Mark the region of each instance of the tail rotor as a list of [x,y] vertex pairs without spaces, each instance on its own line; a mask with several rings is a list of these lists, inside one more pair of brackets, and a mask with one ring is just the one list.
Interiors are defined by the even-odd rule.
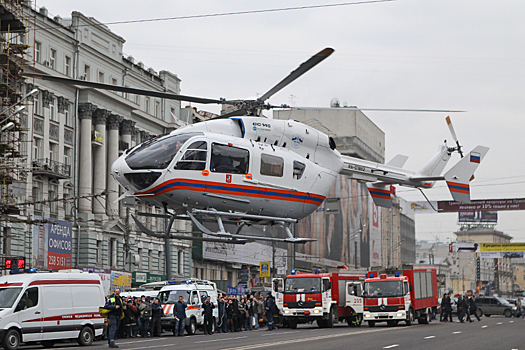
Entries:
[[456,144],[456,147],[449,147],[448,150],[451,153],[455,151],[457,151],[460,155],[461,159],[462,158],[464,157],[462,149],[462,147],[459,142],[456,135],[455,131],[450,118],[451,117],[447,116],[446,119],[447,124],[451,133],[452,137]]

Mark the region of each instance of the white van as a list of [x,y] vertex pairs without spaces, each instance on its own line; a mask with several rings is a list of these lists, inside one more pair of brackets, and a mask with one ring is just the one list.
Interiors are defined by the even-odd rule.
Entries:
[[202,306],[204,297],[210,296],[211,301],[215,306],[213,313],[213,320],[212,327],[214,332],[216,328],[216,320],[218,319],[217,288],[214,282],[202,280],[188,280],[178,284],[171,284],[162,288],[159,293],[159,298],[162,305],[164,315],[161,319],[161,324],[163,329],[169,330],[174,332],[175,322],[175,318],[173,313],[175,309],[174,304],[178,302],[179,296],[183,296],[185,302],[187,302],[185,327],[188,334],[192,335],[196,333],[197,327],[202,327],[204,323],[204,319]]
[[52,347],[57,340],[68,339],[76,339],[80,345],[90,345],[96,336],[102,335],[104,328],[104,319],[99,313],[99,307],[103,306],[105,302],[101,279],[97,274],[83,273],[28,273],[0,277],[0,340],[4,349],[11,350],[17,349],[21,342],[26,343],[40,342],[44,347]]
[[144,295],[145,297],[156,298],[158,295],[159,291],[146,290],[144,291],[131,291],[121,292],[120,295],[122,298],[133,297],[131,298],[137,297],[139,298]]

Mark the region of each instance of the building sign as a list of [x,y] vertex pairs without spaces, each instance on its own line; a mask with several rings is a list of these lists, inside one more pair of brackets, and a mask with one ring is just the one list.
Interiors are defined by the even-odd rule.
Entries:
[[261,278],[266,277],[270,277],[270,262],[261,262],[260,265],[260,276]]
[[459,219],[459,223],[497,223],[498,216],[496,211],[478,211],[474,212],[458,212]]
[[521,252],[525,252],[525,243],[481,243],[480,246],[480,251],[489,253],[494,252],[506,253]]
[[102,144],[103,142],[103,134],[101,132],[95,131],[94,130],[94,135],[93,137],[94,141],[95,141]]
[[133,272],[132,273],[132,283],[135,284],[142,284],[154,282],[158,282],[165,281],[166,279],[166,275],[162,275],[152,274],[148,272],[135,271]]
[[406,209],[406,213],[410,214],[419,213],[457,212],[472,212],[487,211],[489,212],[515,210],[525,210],[525,198],[517,198],[513,199],[501,199],[479,200],[473,200],[468,204],[459,202],[449,201],[431,201],[430,203],[425,201],[407,202]]
[[42,220],[46,222],[39,225],[33,225],[33,247],[32,266],[41,269],[57,270],[66,269],[71,269],[72,249],[72,223],[65,221],[35,216],[33,220]]

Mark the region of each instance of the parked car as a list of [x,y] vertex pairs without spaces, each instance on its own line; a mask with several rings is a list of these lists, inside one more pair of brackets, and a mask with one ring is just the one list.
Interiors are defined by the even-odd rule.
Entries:
[[488,317],[492,315],[503,315],[506,317],[512,317],[516,310],[516,306],[511,304],[505,299],[498,297],[492,297],[487,296],[475,298],[478,310],[478,316],[484,315]]

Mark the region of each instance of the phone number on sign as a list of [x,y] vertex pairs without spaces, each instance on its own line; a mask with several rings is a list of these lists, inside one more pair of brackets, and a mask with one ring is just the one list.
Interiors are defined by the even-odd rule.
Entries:
[[55,256],[49,255],[48,258],[48,267],[53,267],[58,266],[63,267],[68,266],[66,257]]

